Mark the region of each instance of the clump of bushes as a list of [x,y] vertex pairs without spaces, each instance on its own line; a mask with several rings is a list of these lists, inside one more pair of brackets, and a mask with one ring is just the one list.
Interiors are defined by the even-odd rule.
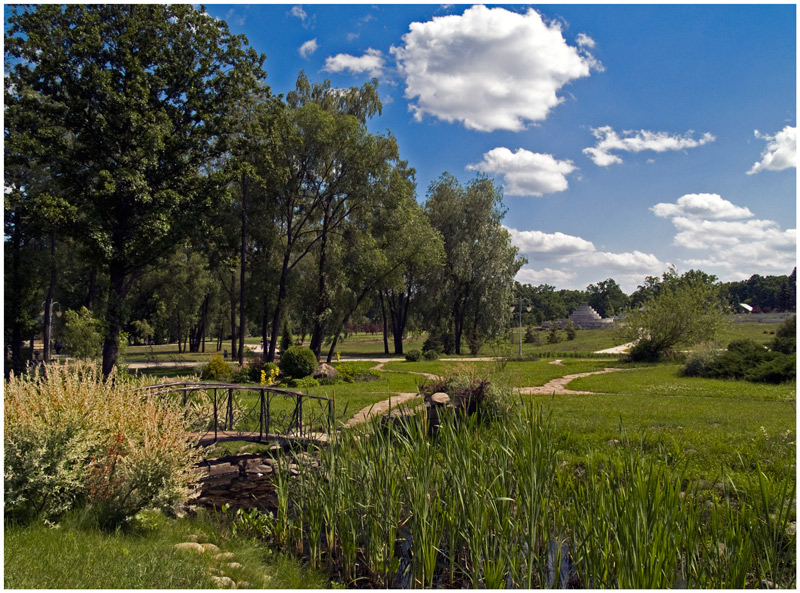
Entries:
[[418,349],[412,349],[405,353],[405,357],[406,361],[411,362],[418,362],[422,357],[422,352]]
[[12,376],[5,384],[4,419],[4,509],[6,519],[22,522],[38,519],[55,520],[71,509],[86,509],[103,527],[115,527],[148,506],[167,509],[187,499],[194,476],[192,466],[198,454],[186,440],[182,410],[171,402],[137,395],[128,390],[137,384],[124,381],[113,372],[106,380],[95,365],[84,362],[67,365],[49,364],[43,373],[38,370],[28,375]]
[[320,382],[316,379],[309,376],[301,378],[293,378],[288,381],[288,386],[292,388],[300,388],[305,389],[319,386]]
[[509,391],[491,383],[486,375],[482,375],[469,368],[461,368],[443,378],[428,382],[421,387],[421,394],[426,402],[430,400],[433,393],[442,392],[448,394],[451,403],[457,411],[469,416],[476,414],[485,421],[504,416],[509,406],[511,395]]
[[317,367],[317,362],[316,357],[313,352],[309,348],[301,346],[291,346],[286,351],[281,353],[280,364],[281,373],[286,376],[297,379],[311,375]]
[[229,379],[231,375],[231,366],[225,361],[221,355],[216,354],[212,356],[210,361],[201,367],[201,377],[203,380],[218,381],[225,381]]
[[685,376],[744,380],[754,382],[779,383],[796,380],[795,356],[769,350],[752,340],[739,340],[730,343],[727,350],[714,353],[705,353],[695,356],[691,356],[683,370]]
[[435,361],[439,359],[439,354],[437,351],[433,350],[425,350],[422,354],[422,358],[427,361]]

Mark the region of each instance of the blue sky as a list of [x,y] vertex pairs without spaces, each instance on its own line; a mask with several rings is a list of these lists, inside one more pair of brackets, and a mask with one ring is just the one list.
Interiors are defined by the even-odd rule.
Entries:
[[206,6],[212,16],[226,20],[234,33],[244,33],[253,47],[266,55],[267,81],[276,94],[291,90],[301,68],[312,81],[327,78],[337,87],[358,86],[377,76],[384,112],[369,123],[371,131],[395,135],[403,158],[417,170],[418,200],[424,201],[428,185],[446,171],[464,182],[483,172],[504,189],[505,225],[528,262],[516,277],[521,282],[577,289],[612,277],[629,293],[649,275],[659,275],[673,264],[680,272],[699,268],[728,282],[760,274],[789,274],[796,262],[796,5],[554,5],[222,4]]

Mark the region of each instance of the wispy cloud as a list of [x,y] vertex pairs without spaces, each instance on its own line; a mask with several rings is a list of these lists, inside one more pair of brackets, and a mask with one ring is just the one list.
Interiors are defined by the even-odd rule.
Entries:
[[316,37],[302,44],[298,51],[299,55],[304,58],[304,59],[313,54],[317,50],[319,46]]
[[773,136],[761,134],[756,129],[754,133],[756,138],[762,139],[767,141],[767,145],[761,156],[761,160],[754,164],[747,174],[751,175],[764,170],[777,171],[796,167],[797,158],[796,147],[796,127],[788,126]]
[[556,93],[572,80],[590,75],[592,69],[601,67],[583,47],[571,46],[564,40],[559,23],[545,21],[534,9],[528,9],[524,14],[477,5],[467,9],[462,15],[438,16],[427,22],[411,22],[409,32],[403,36],[403,45],[391,48],[406,83],[405,97],[414,102],[409,106],[416,120],[421,121],[426,114],[448,122],[461,122],[466,128],[482,131],[506,130],[521,131],[530,123],[546,119],[552,109],[563,101]]
[[552,155],[535,153],[520,148],[514,154],[506,147],[498,147],[484,154],[482,162],[468,165],[465,169],[479,171],[489,174],[501,174],[505,180],[504,186],[506,195],[525,196],[538,196],[563,191],[568,188],[567,175],[577,169],[570,160],[557,160]]
[[618,133],[609,125],[590,129],[599,142],[594,146],[583,149],[583,153],[589,156],[596,165],[605,167],[614,164],[622,163],[622,158],[612,152],[634,152],[649,151],[660,152],[681,150],[697,147],[715,141],[715,136],[707,132],[697,139],[693,138],[694,131],[690,131],[683,135],[672,134],[662,131],[656,132],[645,130],[629,130]]

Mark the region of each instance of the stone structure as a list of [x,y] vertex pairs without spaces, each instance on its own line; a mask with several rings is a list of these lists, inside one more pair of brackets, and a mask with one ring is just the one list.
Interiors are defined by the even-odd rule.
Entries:
[[[605,329],[613,327],[615,320],[608,318],[603,318],[587,303],[581,303],[572,313],[568,319],[557,319],[556,323],[560,329],[563,329],[570,320],[576,329]],[[550,322],[545,322],[542,327],[550,329]]]

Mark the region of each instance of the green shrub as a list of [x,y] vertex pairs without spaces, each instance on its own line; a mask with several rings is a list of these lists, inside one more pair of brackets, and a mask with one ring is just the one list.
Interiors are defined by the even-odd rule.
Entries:
[[280,364],[280,369],[282,374],[288,377],[295,378],[302,378],[311,375],[317,367],[317,363],[316,356],[309,348],[301,346],[293,346],[281,353]]
[[81,307],[80,311],[68,310],[64,314],[65,324],[62,334],[62,340],[68,353],[77,358],[96,358],[100,354],[103,344],[103,333],[101,321],[96,319],[86,307]]
[[320,382],[316,379],[309,376],[301,378],[293,378],[288,381],[288,386],[292,388],[297,388],[306,389],[319,386]]
[[201,370],[201,377],[203,380],[218,381],[225,381],[229,379],[231,374],[231,369],[229,364],[225,361],[221,355],[215,354],[208,363],[204,364]]
[[558,331],[558,324],[552,321],[550,331],[548,334],[547,342],[551,344],[558,343],[562,341],[562,337]]
[[369,382],[382,379],[381,373],[370,369],[368,370],[357,373],[354,377],[354,382]]
[[286,352],[292,345],[292,336],[288,321],[289,320],[284,320],[282,331],[282,336],[281,336],[279,345],[281,353]]
[[114,372],[105,381],[98,367],[85,363],[74,363],[67,365],[49,364],[45,371],[19,377],[12,375],[5,385],[4,418],[4,509],[6,519],[24,522],[34,519],[55,519],[71,509],[87,508],[104,527],[118,525],[144,508],[151,506],[167,508],[186,499],[194,477],[192,467],[197,455],[186,438],[182,410],[165,400],[137,396],[126,390],[136,384],[123,382]]
[[406,361],[413,362],[418,362],[422,356],[422,352],[418,349],[412,349],[405,353],[405,357]]
[[422,358],[427,361],[434,361],[439,359],[439,353],[434,350],[425,350],[422,354]]
[[340,364],[335,367],[337,372],[337,380],[348,383],[353,383],[355,380],[355,369],[351,365],[345,364]]
[[566,337],[568,341],[574,340],[576,337],[576,330],[573,322],[571,320],[567,322],[565,327]]
[[632,347],[628,356],[631,361],[636,362],[657,362],[661,357],[662,351],[651,339],[643,338],[637,341],[633,347]]
[[699,351],[690,356],[682,372],[686,376],[745,380],[753,382],[779,383],[796,380],[796,363],[794,355],[771,351],[752,340],[738,340],[730,343],[726,351],[708,352]]
[[792,354],[796,353],[796,315],[790,318],[782,324],[776,332],[774,340],[770,343],[770,347],[773,351],[780,352],[784,354]]

